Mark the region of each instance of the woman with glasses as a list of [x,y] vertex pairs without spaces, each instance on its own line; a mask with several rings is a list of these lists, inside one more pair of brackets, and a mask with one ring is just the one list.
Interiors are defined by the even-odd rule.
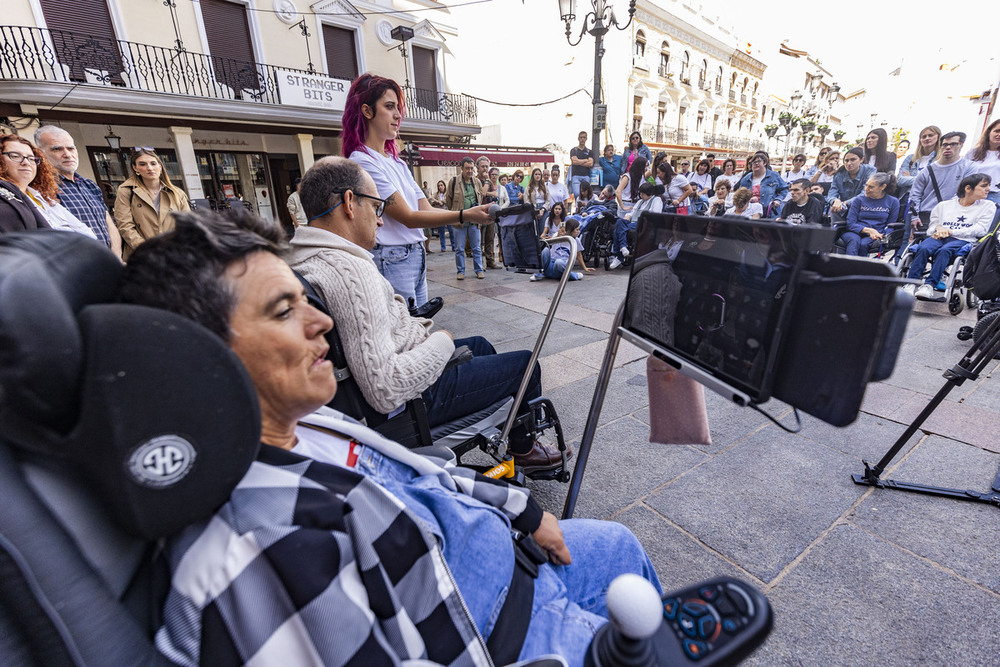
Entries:
[[791,183],[802,178],[808,178],[806,168],[805,170],[806,158],[805,154],[796,154],[793,159],[792,169],[786,171],[783,177],[786,182],[790,184]]
[[16,135],[7,135],[0,138],[0,178],[7,182],[0,190],[0,201],[5,202],[0,212],[0,232],[29,231],[46,227],[80,233],[96,239],[94,232],[85,224],[59,203],[57,183],[54,170],[44,158],[40,150],[28,140]]
[[828,155],[834,151],[829,147],[824,147],[819,150],[815,163],[808,168],[805,173],[806,178],[812,179],[815,174],[819,172],[822,168]]
[[151,238],[174,227],[172,214],[191,210],[186,194],[179,188],[173,185],[165,171],[159,157],[151,147],[136,148],[129,161],[134,174],[118,187],[114,210],[114,217],[123,240],[123,257],[127,260],[138,245]]
[[356,79],[349,90],[342,119],[343,129],[343,155],[362,166],[374,180],[380,197],[386,199],[386,208],[373,252],[378,271],[391,283],[395,291],[406,301],[412,298],[418,307],[427,302],[426,255],[423,243],[423,228],[466,223],[482,224],[492,222],[487,205],[476,206],[466,210],[452,211],[433,208],[414,179],[406,164],[399,158],[398,133],[406,109],[404,96],[398,83],[390,79],[365,73]]
[[634,161],[637,157],[643,157],[648,165],[652,163],[653,159],[650,149],[643,143],[641,136],[639,132],[633,131],[629,137],[629,144],[623,152],[623,163],[622,168],[623,172],[628,173]]

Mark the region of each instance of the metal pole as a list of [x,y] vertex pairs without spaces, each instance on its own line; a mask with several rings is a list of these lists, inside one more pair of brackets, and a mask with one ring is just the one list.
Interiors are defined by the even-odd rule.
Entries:
[[602,103],[602,90],[601,79],[603,48],[603,33],[594,34],[595,38],[594,73],[594,90],[592,104],[592,123],[593,127],[592,144],[592,151],[594,163],[594,167],[598,167],[599,156],[602,155],[600,148],[600,131],[597,126],[597,106]]

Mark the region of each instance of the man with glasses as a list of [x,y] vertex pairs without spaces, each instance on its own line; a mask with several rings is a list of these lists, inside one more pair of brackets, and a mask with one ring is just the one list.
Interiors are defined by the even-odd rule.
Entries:
[[[297,228],[290,244],[289,264],[314,286],[327,305],[343,345],[348,364],[366,401],[376,410],[387,415],[419,395],[424,400],[431,428],[490,406],[506,396],[515,396],[532,354],[526,350],[497,354],[490,343],[480,336],[455,341],[445,330],[430,331],[433,321],[411,316],[403,298],[395,294],[390,283],[378,272],[371,254],[384,205],[370,176],[358,164],[339,157],[326,157],[316,162],[301,179],[300,194],[309,225]],[[562,464],[557,448],[530,439],[523,430],[511,433],[510,449],[516,463],[527,472],[551,470]],[[525,411],[527,402],[541,395],[540,367],[536,364],[519,412]],[[457,346],[466,345],[474,356],[470,361],[444,371]]]
[[909,197],[910,206],[912,210],[911,221],[914,230],[919,234],[926,233],[930,220],[930,213],[938,203],[952,199],[956,196],[959,183],[967,176],[975,172],[975,166],[960,155],[966,136],[963,132],[950,132],[942,136],[940,150],[937,160],[919,173],[914,180]]
[[78,152],[73,139],[69,133],[57,126],[47,125],[38,128],[33,135],[35,143],[58,172],[59,200],[62,205],[92,230],[96,238],[108,246],[117,257],[122,257],[122,241],[117,226],[110,215],[100,190],[95,182],[78,174],[79,160]]
[[678,172],[681,175],[690,180],[690,159],[684,158],[680,163],[680,168]]

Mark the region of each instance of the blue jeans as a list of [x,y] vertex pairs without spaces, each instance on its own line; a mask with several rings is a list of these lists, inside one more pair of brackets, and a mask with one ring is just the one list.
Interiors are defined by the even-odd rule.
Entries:
[[401,296],[408,302],[409,298],[413,298],[416,306],[422,305],[427,301],[426,258],[422,242],[402,245],[376,245],[373,250],[374,261],[378,270],[392,286],[396,294]]
[[637,222],[618,218],[616,221],[613,237],[613,244],[612,251],[619,259],[623,259],[620,249],[627,246],[627,232],[637,230]]
[[[540,273],[543,277],[557,280],[561,279],[569,260],[565,258],[552,259],[551,254],[551,250],[548,246],[542,249],[541,258],[541,262],[543,269]],[[571,272],[569,280],[580,280],[583,275],[579,272]]]
[[[364,447],[359,457],[358,470],[404,503],[438,539],[442,551],[475,624],[485,638],[489,637],[505,601],[514,567],[513,544],[507,519],[496,509],[443,487],[435,476],[418,476],[411,468]],[[519,659],[523,660],[547,654],[562,654],[573,667],[582,664],[584,654],[597,630],[606,622],[606,591],[612,580],[620,574],[633,573],[646,578],[663,594],[654,568],[639,542],[626,527],[618,523],[583,519],[573,519],[559,522],[573,562],[566,566],[541,565],[535,582],[531,618]]]
[[662,596],[662,590],[653,566],[639,542],[625,526],[612,522],[581,519],[559,521],[573,563],[567,566],[542,565],[536,580],[531,619],[519,659],[523,660],[547,654],[562,655],[572,667],[582,666],[585,652],[597,630],[607,621],[606,592],[612,580],[620,574],[633,573],[648,579]]
[[478,225],[473,224],[468,227],[458,226],[454,227],[454,236],[453,245],[455,252],[457,274],[465,274],[465,252],[466,238],[468,238],[473,257],[474,271],[478,273],[483,271],[482,252],[481,231]]
[[855,256],[867,257],[870,247],[874,240],[866,234],[860,234],[853,232],[846,232],[840,237],[844,242],[846,247],[845,254]]
[[453,251],[456,248],[455,243],[455,234],[454,229],[451,225],[447,225],[439,228],[439,232],[441,248],[442,252],[446,250],[446,233],[450,239]]
[[987,200],[992,202],[996,205],[997,209],[990,227],[990,230],[992,230],[1000,218],[1000,191],[992,191],[987,195]]
[[[497,354],[494,347],[482,336],[454,340],[455,348],[466,345],[473,354],[473,359],[446,370],[422,395],[425,404],[429,425],[433,427],[470,414],[487,407],[505,397],[513,397],[517,392],[531,356],[531,351],[523,350]],[[528,401],[541,396],[541,384],[540,367],[536,361],[526,393],[518,412],[523,412]],[[527,441],[525,429],[516,427],[510,434],[511,449],[518,453],[525,453],[533,443]]]
[[580,193],[580,184],[584,182],[589,182],[590,178],[589,173],[588,175],[570,176],[570,187],[575,199],[579,199]]
[[930,273],[923,283],[936,287],[952,259],[967,242],[959,239],[951,238],[940,240],[929,237],[921,241],[909,270],[907,277],[911,279],[919,279],[929,259],[933,256],[933,262]]

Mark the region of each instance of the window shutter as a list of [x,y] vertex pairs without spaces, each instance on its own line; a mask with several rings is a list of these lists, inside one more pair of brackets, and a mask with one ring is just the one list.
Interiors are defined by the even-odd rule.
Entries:
[[70,68],[70,80],[82,82],[86,80],[85,68],[109,73],[115,82],[120,82],[121,60],[109,11],[105,0],[76,0],[69,2],[62,0],[40,0],[47,27],[52,32],[51,36],[58,60]]
[[437,80],[435,62],[435,50],[414,46],[412,46],[412,55],[415,93],[417,105],[432,111],[438,109],[437,90]]
[[254,58],[246,7],[242,4],[220,0],[201,0],[201,10],[214,70],[217,79],[237,92],[244,90],[257,90],[261,87],[260,78]]
[[336,26],[323,25],[323,36],[326,54],[328,76],[354,80],[358,75],[358,66],[354,31]]

